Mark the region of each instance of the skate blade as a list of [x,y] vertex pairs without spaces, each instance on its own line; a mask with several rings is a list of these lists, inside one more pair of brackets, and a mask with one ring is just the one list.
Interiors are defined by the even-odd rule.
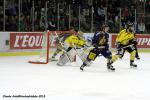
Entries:
[[130,69],[137,69],[137,67],[131,66],[130,65]]
[[108,72],[115,72],[115,70],[107,69]]

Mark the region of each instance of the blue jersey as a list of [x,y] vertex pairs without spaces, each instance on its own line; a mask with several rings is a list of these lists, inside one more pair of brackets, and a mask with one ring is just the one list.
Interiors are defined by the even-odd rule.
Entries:
[[108,44],[109,38],[109,34],[105,32],[96,32],[93,37],[92,42],[93,46],[97,47],[104,46],[106,50],[106,47],[108,50],[109,46]]

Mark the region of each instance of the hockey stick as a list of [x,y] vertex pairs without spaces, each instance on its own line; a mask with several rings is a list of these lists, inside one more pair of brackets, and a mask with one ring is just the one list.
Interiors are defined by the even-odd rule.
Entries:
[[[104,46],[100,46],[96,48],[100,49],[104,49],[106,47]],[[90,48],[92,49],[97,47],[91,46]]]
[[[73,44],[74,49],[79,57],[84,63],[85,59],[84,57],[83,59],[83,56],[84,55],[85,53],[83,53],[84,52],[88,49],[84,50],[83,51],[83,52],[80,54],[80,53],[78,52],[76,48],[78,48],[74,45]],[[88,46],[86,45],[88,48],[90,50],[96,47],[92,46]],[[101,46],[97,48],[102,49],[106,47],[104,46]],[[101,56],[103,55],[99,55],[97,56]],[[83,54],[82,56],[81,56],[82,53]]]
[[[82,50],[82,53],[78,53],[80,52],[75,48],[77,48],[74,44],[73,47],[79,57],[82,61],[82,62],[86,61],[87,55],[85,53],[87,49],[86,50]],[[90,46],[84,45],[88,47],[89,50],[90,48],[90,50],[96,47],[92,46]],[[102,49],[106,47],[104,46],[101,46],[97,48]],[[101,56],[100,54],[99,56]],[[81,52],[81,49],[80,50]]]
[[117,49],[117,50],[126,48],[134,45],[135,44],[129,44],[131,45],[124,46],[121,48]]

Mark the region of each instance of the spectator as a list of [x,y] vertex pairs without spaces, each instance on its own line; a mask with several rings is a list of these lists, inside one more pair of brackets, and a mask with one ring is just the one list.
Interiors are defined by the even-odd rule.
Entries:
[[3,18],[0,17],[0,31],[4,30],[3,29]]
[[126,20],[129,16],[129,10],[127,6],[125,7],[124,7],[123,11],[123,15],[125,18]]
[[[145,0],[145,13],[141,9],[140,1],[142,5],[144,2],[143,3],[144,0],[64,0],[59,0],[59,17],[58,14],[58,0],[38,0],[34,0],[34,7],[33,7],[32,2],[33,4],[33,0],[23,0],[20,5],[21,9],[20,8],[21,13],[25,16],[19,16],[21,17],[20,26],[20,30],[23,31],[30,31],[31,29],[31,22],[35,22],[34,23],[34,29],[38,31],[40,31],[47,28],[48,27],[51,29],[56,30],[57,26],[57,22],[59,18],[59,27],[63,29],[69,28],[69,13],[70,15],[70,23],[71,25],[77,27],[75,28],[79,28],[79,5],[80,7],[80,28],[86,31],[90,31],[91,25],[93,25],[93,29],[97,31],[96,26],[98,26],[102,23],[104,23],[106,15],[107,14],[107,17],[109,24],[113,25],[109,29],[113,32],[117,32],[119,28],[117,27],[119,26],[120,18],[122,19],[122,23],[126,22],[126,20],[130,20],[134,21],[135,19],[134,12],[136,7],[137,8],[138,6],[137,13],[144,13],[144,15],[140,16],[136,16],[137,20],[142,19],[142,22],[146,22],[141,24],[141,20],[137,25],[137,29],[141,29],[141,26],[145,26],[145,30],[149,32],[149,27],[150,23],[149,21],[150,15],[149,10],[150,6],[150,2],[149,0]],[[16,30],[14,31],[18,31],[19,14],[18,5],[19,2],[16,0],[5,0],[6,5],[5,12],[6,16],[5,19],[6,31],[10,30],[11,31]],[[0,0],[0,30],[3,30],[3,2],[4,0]],[[45,9],[45,5],[46,1],[48,1],[48,9],[47,18],[50,20],[46,22]],[[121,13],[122,13],[123,18],[119,16],[119,8],[123,9]],[[108,8],[107,9],[107,13],[106,14],[104,7]],[[33,9],[30,8],[35,8],[34,9],[34,17],[33,14]],[[92,11],[92,8],[94,8],[94,11]],[[93,19],[93,24],[92,23],[92,17]],[[31,19],[31,18],[35,20],[33,21]],[[69,4],[70,6],[70,11],[69,8]]]
[[31,23],[30,16],[25,16],[24,20],[25,24],[25,31],[31,31],[32,30],[31,27]]
[[19,28],[20,26],[20,31],[25,31],[25,26],[24,15],[21,15],[20,20],[20,25]]
[[103,7],[104,6],[100,6],[100,8],[99,6],[97,10],[99,21],[100,23],[104,23],[105,19],[105,11]]
[[48,27],[48,25],[46,21],[45,10],[44,8],[41,8],[41,12],[40,25],[40,29],[43,30],[47,29]]
[[139,24],[138,22],[138,29],[139,33],[143,34],[145,30],[145,25],[143,21],[142,20]]
[[49,19],[48,22],[48,29],[52,31],[56,30],[56,25],[54,19]]

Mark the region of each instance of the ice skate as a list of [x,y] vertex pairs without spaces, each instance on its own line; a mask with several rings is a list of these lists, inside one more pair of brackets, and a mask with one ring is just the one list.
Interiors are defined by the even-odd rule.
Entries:
[[107,69],[111,71],[115,71],[115,69],[111,64],[107,64]]
[[86,65],[81,65],[80,70],[83,71],[85,66]]
[[135,58],[138,60],[140,60],[140,57],[138,56]]
[[138,65],[134,64],[134,61],[130,61],[130,67],[133,68],[137,68],[137,66]]

